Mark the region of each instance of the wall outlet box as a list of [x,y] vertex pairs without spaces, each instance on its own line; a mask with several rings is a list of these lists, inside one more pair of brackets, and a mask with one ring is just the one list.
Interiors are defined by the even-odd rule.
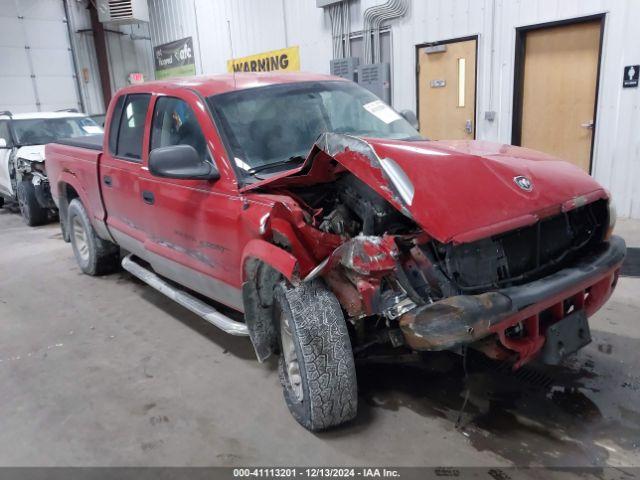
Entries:
[[494,111],[485,111],[484,116],[485,120],[492,122],[494,121],[496,116],[496,112]]

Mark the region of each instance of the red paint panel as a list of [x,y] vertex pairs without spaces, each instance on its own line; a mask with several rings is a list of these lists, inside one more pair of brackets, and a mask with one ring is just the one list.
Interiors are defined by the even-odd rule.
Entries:
[[[415,194],[410,210],[416,221],[430,234],[441,241],[469,242],[534,222],[536,217],[548,216],[560,210],[567,200],[586,195],[591,201],[607,197],[607,193],[598,183],[576,166],[541,153],[524,148],[481,141],[470,141],[406,142],[368,139],[380,158],[393,158],[401,166],[414,185]],[[514,177],[521,175],[528,177],[534,184],[531,192],[523,191],[515,182]]]

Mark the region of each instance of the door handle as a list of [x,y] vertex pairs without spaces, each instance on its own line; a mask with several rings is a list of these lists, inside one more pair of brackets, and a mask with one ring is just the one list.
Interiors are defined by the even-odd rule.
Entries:
[[471,120],[467,120],[465,126],[465,132],[468,134],[472,134],[473,132],[473,127],[472,122]]
[[155,200],[153,192],[147,191],[142,191],[142,196],[143,200],[146,204],[153,205]]
[[112,178],[109,176],[104,176],[103,179],[105,185],[111,187],[112,185]]
[[581,127],[589,129],[593,129],[594,128],[594,124],[593,120],[591,120],[589,121],[581,124]]

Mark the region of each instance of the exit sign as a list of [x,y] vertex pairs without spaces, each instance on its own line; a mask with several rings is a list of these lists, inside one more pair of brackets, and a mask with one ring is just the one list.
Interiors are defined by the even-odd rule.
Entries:
[[128,76],[128,80],[129,84],[140,84],[144,82],[144,74],[139,72],[134,72],[136,73],[130,73]]

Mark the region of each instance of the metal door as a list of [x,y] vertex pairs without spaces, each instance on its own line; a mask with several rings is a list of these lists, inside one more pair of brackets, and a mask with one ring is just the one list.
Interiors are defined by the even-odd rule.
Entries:
[[430,139],[436,140],[445,139],[475,139],[475,101],[476,79],[476,49],[477,39],[471,39],[426,45],[418,49],[418,105],[420,133]]

